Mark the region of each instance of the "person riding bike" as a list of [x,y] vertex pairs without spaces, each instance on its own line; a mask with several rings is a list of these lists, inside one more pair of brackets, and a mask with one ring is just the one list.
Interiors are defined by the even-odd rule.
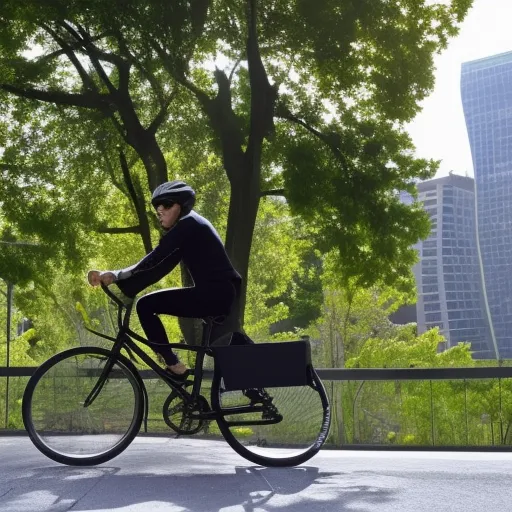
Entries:
[[[186,378],[187,369],[170,347],[165,329],[158,315],[165,314],[181,317],[202,318],[228,315],[239,292],[242,279],[231,263],[220,237],[211,223],[192,209],[195,203],[195,191],[183,181],[177,180],[161,184],[153,192],[151,201],[161,226],[165,232],[158,245],[139,262],[125,269],[106,271],[91,270],[88,274],[88,281],[92,286],[116,284],[126,296],[133,298],[144,289],[160,280],[169,273],[181,262],[186,266],[194,283],[193,287],[166,289],[153,292],[139,298],[136,307],[140,322],[153,350],[163,358],[171,377],[178,380]],[[245,395],[253,402],[269,398],[264,390],[244,390]],[[253,343],[250,339],[244,336],[244,343]]]

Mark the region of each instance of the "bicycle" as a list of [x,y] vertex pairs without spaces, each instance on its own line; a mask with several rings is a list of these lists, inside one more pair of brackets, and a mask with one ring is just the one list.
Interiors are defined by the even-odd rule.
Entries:
[[[146,433],[149,407],[148,394],[143,380],[135,364],[138,356],[171,389],[163,407],[163,420],[178,436],[196,434],[215,421],[222,436],[239,455],[256,464],[264,466],[293,466],[303,463],[318,452],[326,439],[330,424],[330,408],[324,387],[311,363],[309,341],[299,341],[229,346],[210,344],[212,329],[224,318],[212,317],[205,318],[201,346],[172,343],[172,348],[196,352],[195,364],[184,381],[177,381],[137,345],[135,341],[151,345],[149,341],[131,330],[129,324],[133,301],[123,301],[103,284],[103,290],[117,307],[117,335],[113,337],[86,326],[89,331],[114,343],[111,349],[89,346],[68,349],[51,357],[39,367],[30,379],[24,393],[22,407],[24,425],[32,442],[43,454],[60,463],[80,466],[100,464],[115,457],[128,447],[140,430],[142,422]],[[201,394],[204,374],[203,362],[206,356],[213,358],[214,367],[210,402]],[[248,388],[265,388],[269,394],[261,403],[250,403],[242,391]]]

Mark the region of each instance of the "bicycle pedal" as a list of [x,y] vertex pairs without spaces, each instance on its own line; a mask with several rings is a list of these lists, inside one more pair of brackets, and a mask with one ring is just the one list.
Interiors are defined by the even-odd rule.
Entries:
[[178,383],[183,384],[187,382],[187,378],[189,375],[189,371],[191,370],[187,370],[182,374],[178,374],[174,373],[168,369],[163,370],[165,371],[166,375],[174,381]]

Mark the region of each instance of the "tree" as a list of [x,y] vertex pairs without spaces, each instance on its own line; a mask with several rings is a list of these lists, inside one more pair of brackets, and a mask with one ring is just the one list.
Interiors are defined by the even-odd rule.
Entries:
[[[425,445],[460,445],[471,444],[466,429],[468,412],[464,410],[464,381],[426,381],[375,382],[367,381],[347,383],[344,395],[345,425],[344,438],[356,443],[387,443]],[[347,368],[398,368],[469,367],[474,366],[469,343],[461,343],[439,354],[437,346],[445,340],[436,327],[418,336],[410,327],[405,326],[398,329],[394,335],[385,339],[373,338],[367,340],[357,356],[347,360]],[[471,407],[476,398],[476,394],[467,398],[466,403]]]
[[[371,339],[377,339],[384,345],[387,341],[391,343],[399,330],[398,326],[393,325],[388,316],[401,306],[415,300],[415,292],[408,287],[402,290],[379,283],[367,288],[359,285],[354,278],[347,278],[339,273],[335,254],[329,253],[323,257],[323,270],[321,278],[323,293],[323,301],[320,318],[307,330],[314,340],[318,340],[320,347],[315,357],[317,365],[332,368],[342,368],[346,366],[347,361],[352,361],[359,356],[361,351]],[[360,393],[356,390],[351,391],[352,401],[348,400],[344,391],[348,386],[344,383],[332,381],[329,385],[333,414],[333,422],[332,435],[340,446],[347,437],[347,422],[351,416],[350,412],[354,399]]]
[[[414,179],[432,176],[436,163],[412,157],[412,144],[402,127],[419,111],[419,103],[433,87],[433,54],[446,47],[448,38],[455,35],[472,2],[460,0],[436,4],[423,0],[406,3],[380,0],[299,2],[270,1],[192,0],[162,1],[132,0],[111,2],[72,0],[56,0],[49,4],[5,0],[1,6],[0,59],[4,108],[14,118],[25,103],[13,101],[13,97],[56,105],[56,111],[85,109],[95,121],[104,120],[129,149],[128,157],[141,160],[150,190],[169,177],[164,152],[171,149],[164,125],[171,119],[174,130],[187,130],[192,114],[198,113],[210,129],[208,137],[221,158],[231,189],[225,244],[229,255],[247,283],[250,251],[261,196],[284,193],[293,211],[312,225],[311,235],[322,252],[335,247],[344,273],[369,286],[378,278],[390,285],[408,275],[415,256],[411,245],[429,232],[428,221],[420,207],[402,205],[395,194],[399,189],[414,192]],[[140,190],[134,198],[141,233],[146,230],[143,209],[144,198]],[[218,55],[229,63],[230,71],[216,68],[212,75],[205,67]]]
[[415,291],[402,283],[402,289],[387,286],[381,282],[367,288],[357,284],[356,280],[339,274],[336,254],[329,253],[324,256],[322,279],[323,297],[322,314],[311,330],[313,337],[321,340],[323,349],[323,365],[332,368],[343,368],[347,360],[357,356],[368,339],[375,338],[385,340],[395,335],[396,328],[389,319],[390,315],[403,305],[412,303],[416,300]]

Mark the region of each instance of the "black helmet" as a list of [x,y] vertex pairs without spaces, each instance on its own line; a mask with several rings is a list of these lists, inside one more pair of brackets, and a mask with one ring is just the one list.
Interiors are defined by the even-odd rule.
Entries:
[[154,190],[151,201],[153,206],[155,209],[160,205],[165,205],[171,203],[178,203],[181,207],[181,216],[187,215],[192,209],[195,203],[195,191],[183,181],[175,180],[176,181],[167,182],[160,185]]

